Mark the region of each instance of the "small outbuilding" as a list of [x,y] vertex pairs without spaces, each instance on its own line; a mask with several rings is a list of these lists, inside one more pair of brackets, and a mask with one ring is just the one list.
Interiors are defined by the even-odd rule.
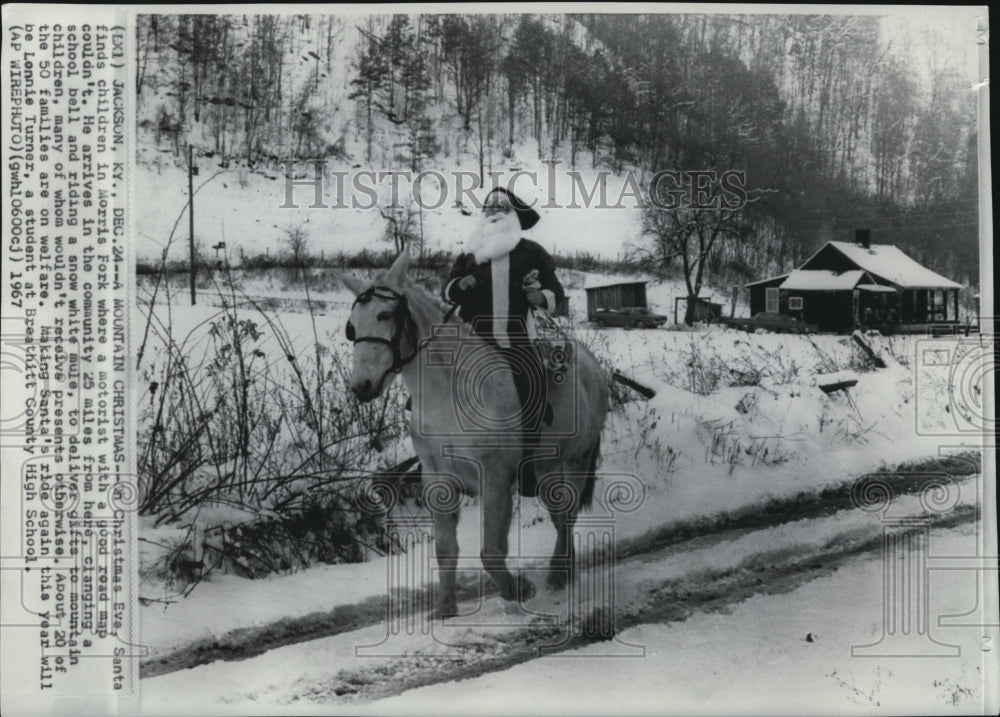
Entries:
[[958,323],[958,295],[961,285],[924,267],[893,245],[871,244],[869,230],[857,230],[855,243],[829,241],[794,271],[748,284],[751,314],[763,311],[784,314],[816,325],[823,331],[848,332],[860,327],[880,327],[901,331],[923,330],[930,324]]
[[608,310],[618,310],[629,307],[648,308],[646,293],[647,281],[633,281],[586,288],[588,321],[594,321],[597,317],[596,313],[599,309]]

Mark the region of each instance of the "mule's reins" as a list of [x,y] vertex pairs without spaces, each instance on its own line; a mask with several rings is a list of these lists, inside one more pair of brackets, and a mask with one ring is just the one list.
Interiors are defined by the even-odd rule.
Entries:
[[[356,329],[349,320],[345,329],[346,338],[354,344],[366,342],[383,344],[389,347],[393,356],[392,365],[383,373],[378,385],[379,389],[389,373],[398,373],[418,355],[421,349],[416,337],[417,327],[409,310],[406,296],[397,292],[390,287],[380,286],[373,286],[358,295],[352,306],[351,311],[359,303],[366,303],[374,297],[396,301],[397,305],[394,311],[395,328],[391,339],[374,336],[356,336]],[[405,324],[408,337],[413,352],[404,357],[402,353],[401,341]]]
[[[397,292],[390,287],[380,286],[372,286],[357,297],[352,305],[351,312],[358,303],[365,303],[375,297],[398,302],[394,311],[396,323],[393,335],[391,339],[374,336],[357,337],[355,328],[349,319],[345,328],[346,338],[354,344],[363,342],[378,343],[388,346],[393,353],[393,363],[382,375],[379,384],[380,387],[389,373],[398,373],[418,355],[423,347],[416,338],[417,326],[410,313],[406,296]],[[412,348],[412,354],[402,357],[401,342],[404,322],[409,329],[408,336]],[[447,323],[456,312],[458,305],[453,302],[443,318],[443,323]],[[429,342],[429,338],[422,343]]]

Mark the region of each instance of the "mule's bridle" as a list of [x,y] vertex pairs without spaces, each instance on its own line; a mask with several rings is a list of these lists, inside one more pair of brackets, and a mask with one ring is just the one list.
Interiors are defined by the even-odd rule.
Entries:
[[[366,336],[358,337],[352,323],[348,320],[345,332],[346,338],[354,344],[366,342],[383,344],[389,347],[393,356],[392,366],[383,373],[379,383],[379,387],[390,373],[398,373],[419,354],[420,348],[417,342],[417,325],[409,311],[406,297],[390,288],[382,286],[372,286],[358,296],[352,306],[352,312],[357,303],[366,303],[374,297],[396,301],[397,305],[393,312],[395,327],[391,340],[376,336]],[[413,352],[404,357],[400,346],[405,330]]]

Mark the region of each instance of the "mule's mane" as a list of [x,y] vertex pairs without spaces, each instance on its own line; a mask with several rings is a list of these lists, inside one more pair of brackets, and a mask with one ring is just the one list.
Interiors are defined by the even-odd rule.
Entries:
[[[398,282],[386,281],[387,277],[383,274],[377,277],[374,285],[385,285],[405,295],[416,320],[421,324],[437,324],[444,323],[444,319],[449,307],[441,301],[430,291],[407,276],[402,283]],[[460,320],[455,316],[449,317],[449,324]]]
[[426,314],[430,317],[435,318],[438,322],[442,321],[448,307],[427,289],[407,277],[403,287],[403,292],[411,304],[417,304],[422,312]]

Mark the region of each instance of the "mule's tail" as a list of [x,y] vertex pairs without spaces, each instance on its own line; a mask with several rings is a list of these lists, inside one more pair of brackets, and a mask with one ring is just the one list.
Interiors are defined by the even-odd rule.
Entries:
[[596,472],[597,464],[600,454],[600,436],[598,435],[597,440],[593,448],[585,482],[581,496],[580,507],[588,510],[592,505],[596,479]]

